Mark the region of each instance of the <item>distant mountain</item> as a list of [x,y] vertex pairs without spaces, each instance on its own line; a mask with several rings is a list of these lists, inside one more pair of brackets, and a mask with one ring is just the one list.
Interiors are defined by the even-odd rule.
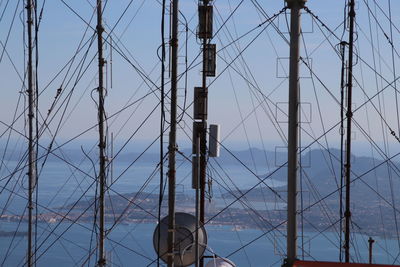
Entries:
[[[352,155],[352,169],[351,180],[355,180],[351,185],[351,197],[355,204],[362,205],[376,201],[383,198],[390,202],[392,198],[392,189],[400,188],[400,165],[397,163],[387,163],[382,160],[376,159],[369,157],[357,157]],[[323,196],[332,195],[325,200],[337,205],[340,183],[340,151],[336,149],[331,149],[330,151],[315,149],[302,156],[303,168],[299,177],[303,182],[303,190],[311,202],[319,196]],[[259,200],[277,200],[277,195],[266,186],[262,184],[246,195],[246,199]],[[287,178],[287,168],[283,167],[264,175],[258,176],[262,179],[266,178],[286,182]],[[286,199],[286,186],[282,186],[273,188],[284,199]],[[224,197],[238,197],[248,189],[242,190],[224,194]],[[393,194],[396,203],[400,202],[400,194]]]

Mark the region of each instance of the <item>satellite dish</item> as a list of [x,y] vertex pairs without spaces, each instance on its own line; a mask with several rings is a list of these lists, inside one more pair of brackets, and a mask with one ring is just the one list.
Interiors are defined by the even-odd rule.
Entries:
[[[195,242],[196,228],[196,219],[193,215],[185,213],[177,212],[175,215],[175,250],[174,265],[177,267],[186,267],[196,262],[196,252],[195,250],[196,246]],[[165,216],[161,221],[156,228],[153,235],[153,245],[156,252],[163,261],[167,263],[168,257],[167,258],[168,246],[168,216]],[[205,229],[202,225],[198,230],[199,252],[199,258],[203,255],[207,245],[207,237]],[[160,234],[160,243],[159,240],[159,232]]]
[[236,265],[231,261],[227,259],[223,258],[215,258],[207,263],[206,267],[236,267]]

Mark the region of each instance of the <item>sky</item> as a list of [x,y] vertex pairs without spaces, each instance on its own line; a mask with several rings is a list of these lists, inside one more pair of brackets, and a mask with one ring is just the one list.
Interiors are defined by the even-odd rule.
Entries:
[[[209,123],[221,124],[221,139],[224,144],[241,148],[262,147],[272,150],[276,147],[286,146],[288,85],[287,80],[289,41],[288,29],[289,11],[282,12],[271,24],[266,23],[259,27],[269,17],[280,12],[284,6],[284,1],[263,1],[215,0],[214,4],[214,37],[212,42],[218,44],[217,77],[209,78]],[[98,134],[95,125],[97,117],[96,103],[97,71],[97,45],[93,37],[95,25],[94,1],[53,0],[49,1],[38,1],[39,10],[44,6],[38,36],[38,73],[40,121],[42,125],[55,98],[58,87],[62,89],[62,93],[46,121],[48,128],[41,137],[45,143],[55,135],[59,144],[73,139],[72,144],[78,145],[82,142],[95,142]],[[106,36],[112,35],[113,50],[108,39],[105,45],[107,88],[106,107],[109,137],[112,132],[117,143],[144,148],[158,137],[160,130],[160,94],[159,90],[161,65],[157,54],[161,43],[161,6],[159,1],[137,1],[119,0],[106,2],[104,16]],[[400,4],[394,1],[359,0],[357,4],[357,12],[355,82],[353,108],[361,108],[355,112],[354,143],[364,153],[371,150],[369,143],[372,139],[380,149],[396,153],[398,141],[389,133],[393,130],[398,133],[398,118],[396,110],[396,96],[394,86],[388,86],[396,76],[399,55],[397,51],[399,22],[395,15],[400,11]],[[319,1],[311,0],[306,3],[310,12],[303,11],[302,18],[303,28],[301,55],[311,65],[312,72],[302,63],[301,70],[301,96],[302,118],[301,145],[317,144],[338,147],[340,140],[338,124],[340,120],[340,83],[341,61],[337,53],[337,46],[340,40],[331,34],[348,41],[348,31],[343,29],[344,7],[346,1]],[[22,1],[0,1],[0,11],[4,10],[0,23],[0,34],[2,57],[0,63],[0,82],[3,94],[0,100],[2,106],[0,131],[4,134],[17,115],[12,138],[20,138],[26,129],[24,109],[27,101],[22,82],[26,65],[26,47],[24,43],[24,14]],[[180,32],[179,73],[183,74],[178,84],[179,108],[187,107],[187,113],[181,118],[177,142],[185,147],[189,146],[191,138],[193,87],[201,85],[200,42],[195,37],[197,25],[197,1],[180,1]],[[389,23],[388,2],[392,4],[393,24]],[[185,75],[185,54],[191,70]],[[169,119],[169,101],[166,101],[167,127]],[[365,105],[365,100],[384,90]],[[184,21],[188,21],[188,32],[186,37]],[[167,71],[166,90],[170,89]],[[166,39],[170,32],[166,26]]]

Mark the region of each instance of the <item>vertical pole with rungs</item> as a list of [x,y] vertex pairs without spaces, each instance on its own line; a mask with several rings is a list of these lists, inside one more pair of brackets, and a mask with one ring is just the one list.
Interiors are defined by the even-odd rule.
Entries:
[[345,169],[345,182],[346,190],[345,213],[344,215],[345,219],[345,242],[344,246],[345,252],[345,261],[346,263],[350,262],[350,225],[351,221],[350,198],[350,187],[351,179],[350,181],[351,167],[351,127],[353,114],[352,113],[352,99],[353,77],[353,56],[354,46],[353,48],[354,40],[355,12],[355,0],[349,0],[349,20],[350,18],[349,41],[348,79],[347,86],[347,109],[346,116],[347,120],[346,135],[346,146]]
[[98,51],[98,69],[99,81],[98,92],[99,96],[98,101],[98,112],[99,134],[99,191],[99,229],[98,266],[102,267],[106,265],[105,248],[104,242],[105,238],[105,195],[105,186],[106,182],[105,167],[105,156],[106,142],[104,132],[104,121],[105,117],[104,102],[104,72],[103,72],[105,61],[103,57],[103,39],[102,34],[104,31],[102,24],[102,0],[97,0],[97,24],[96,31],[97,29]]
[[168,205],[169,209],[168,214],[168,267],[174,267],[175,227],[175,197],[176,175],[176,151],[177,147],[176,143],[177,105],[177,78],[178,66],[177,62],[178,56],[178,17],[179,13],[178,4],[178,0],[173,0],[172,5],[172,33],[170,42],[171,48],[171,112],[169,140],[169,145],[168,149],[169,157],[168,184]]
[[28,179],[29,181],[28,190],[28,246],[27,261],[28,267],[34,266],[33,265],[32,240],[33,236],[33,196],[34,188],[36,181],[35,165],[36,163],[35,159],[34,138],[34,127],[33,123],[34,117],[34,102],[33,79],[33,39],[32,35],[33,19],[32,14],[33,4],[32,0],[27,0],[26,4],[27,16],[28,49],[28,74],[27,72],[28,80],[28,86],[27,90],[28,96],[28,125],[29,129],[28,144],[29,156],[28,169]]

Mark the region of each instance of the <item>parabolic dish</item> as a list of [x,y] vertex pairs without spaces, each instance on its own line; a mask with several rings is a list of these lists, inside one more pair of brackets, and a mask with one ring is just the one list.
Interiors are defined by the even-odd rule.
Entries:
[[215,258],[217,259],[213,259],[207,263],[206,267],[236,267],[236,265],[231,261],[227,259],[223,258]]
[[[195,244],[196,224],[196,219],[193,215],[185,213],[177,212],[175,215],[175,250],[174,265],[177,267],[182,267],[192,265],[196,260]],[[164,262],[167,262],[168,240],[168,215],[162,219],[160,223],[156,228],[153,235],[153,244],[156,252]],[[198,230],[199,248],[199,258],[204,254],[207,244],[207,235],[204,227],[200,226]],[[160,237],[160,243],[159,240],[159,235]]]

